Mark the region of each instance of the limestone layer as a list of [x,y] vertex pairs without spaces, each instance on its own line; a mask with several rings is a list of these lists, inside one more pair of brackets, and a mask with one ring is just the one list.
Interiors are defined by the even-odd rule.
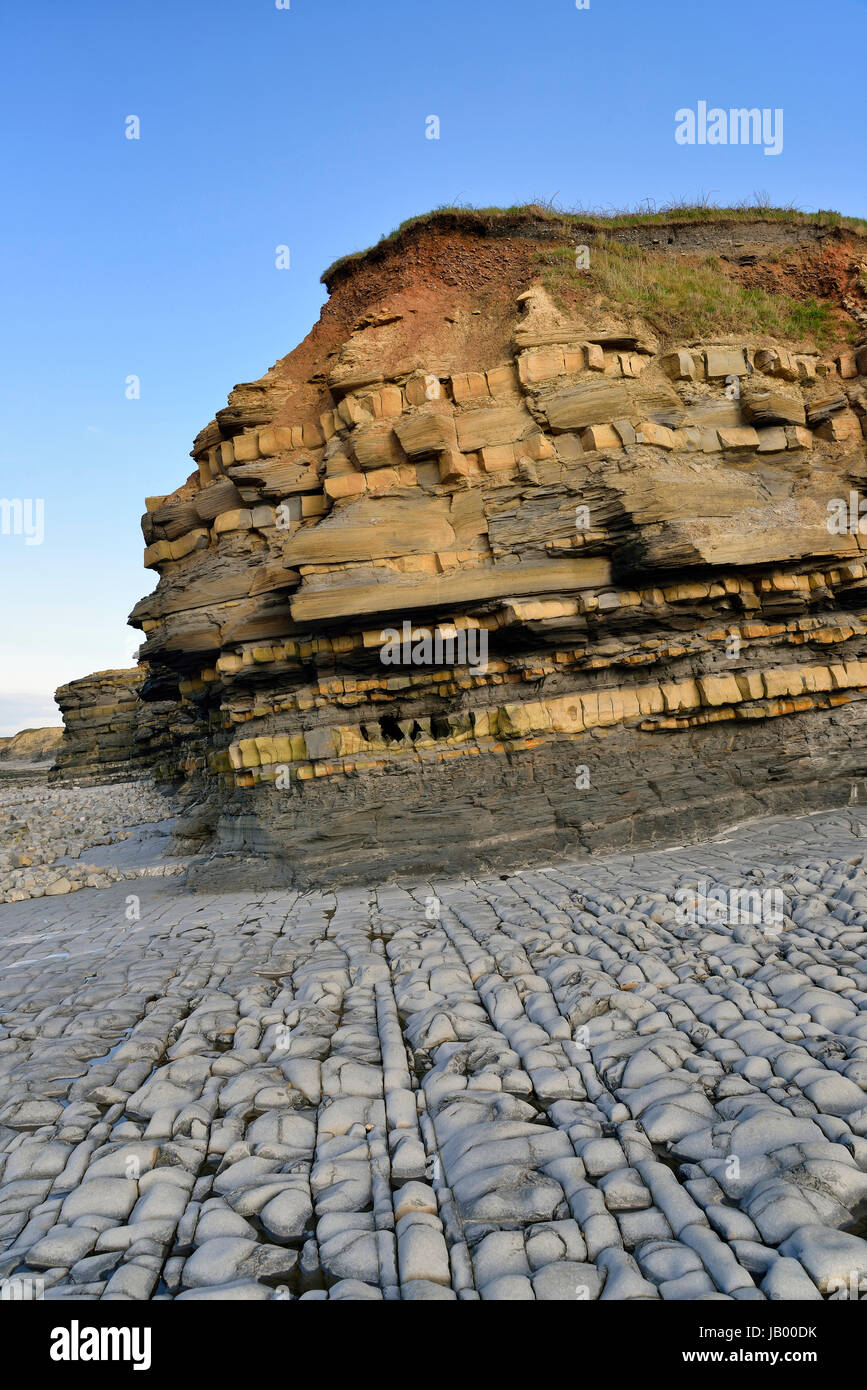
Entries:
[[[462,853],[495,864],[550,845],[591,844],[612,834],[644,841],[704,828],[734,811],[757,813],[788,795],[814,806],[848,798],[863,773],[860,707],[867,689],[866,566],[858,509],[864,483],[867,347],[826,348],[744,332],[723,339],[671,341],[647,323],[588,294],[560,297],[539,281],[538,246],[529,230],[499,242],[433,227],[334,274],[331,297],[310,337],[257,382],[240,386],[193,446],[196,471],[173,495],[147,500],[145,563],[160,580],[130,619],[145,632],[146,700],[179,700],[185,737],[166,741],[160,776],[190,779],[211,794],[191,833],[288,856],[297,877],[439,861],[458,832]],[[407,639],[396,659],[391,632]]]

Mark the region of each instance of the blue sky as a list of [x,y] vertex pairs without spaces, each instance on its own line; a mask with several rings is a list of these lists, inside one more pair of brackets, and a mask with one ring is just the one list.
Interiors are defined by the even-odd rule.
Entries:
[[[59,722],[50,696],[58,683],[105,667],[129,664],[139,638],[124,624],[133,604],[155,584],[141,565],[143,497],[171,491],[192,471],[191,441],[239,381],[255,379],[308,333],[324,299],[319,274],[337,256],[370,244],[407,217],[444,203],[507,204],[557,196],[565,206],[614,207],[703,195],[724,203],[766,194],[773,202],[867,214],[860,174],[864,100],[856,69],[867,38],[864,0],[821,5],[785,0],[706,7],[683,1],[594,0],[582,11],[570,0],[292,0],[288,10],[269,0],[90,0],[83,6],[45,0],[6,8],[0,116],[5,213],[0,226],[0,301],[4,326],[0,497],[45,500],[43,544],[0,533],[0,735],[26,725]],[[674,112],[701,102],[784,110],[783,153],[766,157],[761,147],[677,145]],[[278,245],[291,247],[291,269],[274,267]],[[140,140],[124,138],[127,116],[141,119]],[[442,122],[439,141],[424,138],[430,114]],[[126,382],[139,376],[140,399],[126,399]]]

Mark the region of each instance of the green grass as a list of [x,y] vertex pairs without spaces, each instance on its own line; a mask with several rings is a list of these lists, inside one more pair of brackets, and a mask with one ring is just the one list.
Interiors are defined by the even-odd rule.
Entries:
[[847,218],[833,210],[806,212],[793,206],[775,207],[758,194],[754,201],[726,207],[716,205],[702,195],[696,202],[676,201],[660,205],[648,200],[632,208],[600,210],[580,207],[564,210],[553,200],[541,200],[505,208],[478,208],[468,204],[445,205],[405,221],[370,248],[342,257],[325,271],[321,279],[327,286],[341,270],[366,258],[371,258],[405,235],[426,227],[440,227],[444,230],[467,230],[481,234],[536,229],[546,237],[572,236],[577,232],[590,233],[637,225],[675,225],[679,223],[700,222],[715,224],[761,221],[838,228],[867,236],[867,221],[859,218]]
[[590,244],[590,271],[582,271],[575,268],[574,249],[555,246],[536,255],[546,289],[561,303],[593,293],[600,295],[604,307],[621,314],[626,304],[664,336],[704,337],[744,332],[763,333],[799,342],[808,340],[819,346],[835,338],[836,326],[830,306],[812,299],[803,301],[781,294],[770,294],[761,289],[743,287],[726,274],[716,256],[706,256],[697,264],[596,236]]

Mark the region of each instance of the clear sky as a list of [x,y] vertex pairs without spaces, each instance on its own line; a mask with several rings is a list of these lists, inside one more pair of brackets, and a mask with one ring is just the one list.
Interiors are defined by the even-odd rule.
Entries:
[[[703,196],[725,203],[766,195],[772,202],[863,215],[863,59],[867,29],[864,0],[734,0],[712,7],[685,0],[593,0],[582,10],[571,0],[291,0],[287,9],[270,0],[9,1],[2,25],[4,72],[0,95],[3,202],[0,265],[3,341],[0,497],[45,502],[43,543],[29,545],[11,518],[0,538],[0,735],[30,724],[59,723],[51,692],[62,682],[106,667],[129,665],[139,640],[125,618],[156,577],[141,568],[144,496],[170,492],[191,472],[190,444],[237,382],[256,378],[308,333],[324,298],[319,274],[335,257],[370,244],[407,217],[446,203],[502,205],[557,197],[565,206],[612,207]],[[767,156],[761,146],[677,144],[675,112],[707,106],[782,109],[783,152]],[[290,269],[276,269],[275,250],[290,247]],[[140,118],[140,139],[125,138],[129,116]],[[440,139],[425,138],[431,115],[440,117]],[[140,379],[140,398],[126,398],[131,375]]]

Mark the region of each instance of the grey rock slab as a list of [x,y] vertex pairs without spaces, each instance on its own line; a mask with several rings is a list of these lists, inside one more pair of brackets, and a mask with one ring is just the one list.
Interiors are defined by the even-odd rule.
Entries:
[[178,1300],[195,1301],[266,1301],[272,1299],[274,1292],[269,1286],[252,1280],[240,1280],[215,1286],[186,1289],[177,1295]]
[[605,1273],[594,1265],[570,1260],[561,1260],[538,1269],[532,1276],[533,1291],[537,1300],[570,1302],[599,1300],[604,1287]]
[[185,1288],[205,1287],[236,1282],[240,1279],[249,1278],[255,1280],[290,1276],[298,1261],[298,1253],[275,1246],[260,1245],[256,1241],[237,1237],[218,1237],[199,1246],[186,1262],[182,1275],[182,1283]]
[[402,1285],[400,1295],[402,1301],[456,1301],[457,1296],[452,1288],[423,1279],[416,1279]]
[[553,1219],[565,1203],[563,1190],[560,1185],[537,1171],[515,1164],[481,1170],[455,1184],[454,1193],[464,1220],[536,1222]]
[[9,1155],[3,1173],[3,1183],[8,1183],[20,1178],[55,1178],[64,1170],[72,1150],[72,1146],[52,1140],[34,1140],[23,1144]]
[[138,1187],[135,1181],[118,1178],[107,1178],[97,1177],[86,1180],[65,1198],[62,1208],[62,1219],[71,1222],[85,1215],[108,1217],[121,1221],[126,1219],[136,1203],[138,1195]]
[[380,1301],[384,1298],[382,1291],[376,1286],[357,1280],[341,1280],[329,1290],[328,1296],[330,1301]]
[[606,1206],[610,1212],[639,1211],[651,1206],[653,1200],[650,1192],[643,1182],[638,1172],[634,1168],[622,1167],[610,1171],[598,1179],[597,1186],[603,1194]]
[[327,1277],[337,1280],[357,1280],[365,1283],[376,1284],[380,1282],[380,1266],[377,1237],[373,1231],[350,1230],[337,1233],[327,1240],[320,1239],[319,1255],[322,1268]]
[[245,1239],[254,1239],[254,1228],[241,1216],[227,1207],[219,1206],[201,1212],[195,1227],[194,1240],[197,1246],[221,1237],[233,1237]]
[[693,1301],[717,1292],[714,1284],[709,1275],[703,1269],[684,1274],[676,1279],[661,1282],[658,1287],[661,1298],[665,1301]]
[[486,1301],[535,1301],[536,1296],[531,1280],[525,1276],[515,1275],[508,1275],[494,1280],[481,1290],[481,1298]]
[[89,1254],[96,1244],[98,1233],[89,1227],[67,1225],[55,1227],[46,1235],[31,1246],[27,1253],[27,1263],[37,1269],[49,1269],[57,1267],[70,1268]]
[[816,1285],[797,1260],[788,1258],[778,1258],[771,1264],[760,1285],[761,1289],[768,1299],[774,1301],[822,1301],[822,1295]]
[[398,1267],[401,1285],[416,1279],[423,1279],[433,1283],[450,1285],[451,1277],[448,1250],[439,1220],[428,1213],[411,1213],[401,1218],[396,1225]]
[[861,1280],[867,1277],[867,1240],[816,1224],[809,1224],[797,1229],[779,1248],[781,1256],[793,1258],[803,1267],[823,1294],[829,1295],[849,1286],[851,1279]]
[[306,1182],[301,1185],[288,1186],[270,1200],[261,1210],[259,1216],[263,1229],[274,1241],[299,1239],[312,1221],[313,1207],[309,1189]]

